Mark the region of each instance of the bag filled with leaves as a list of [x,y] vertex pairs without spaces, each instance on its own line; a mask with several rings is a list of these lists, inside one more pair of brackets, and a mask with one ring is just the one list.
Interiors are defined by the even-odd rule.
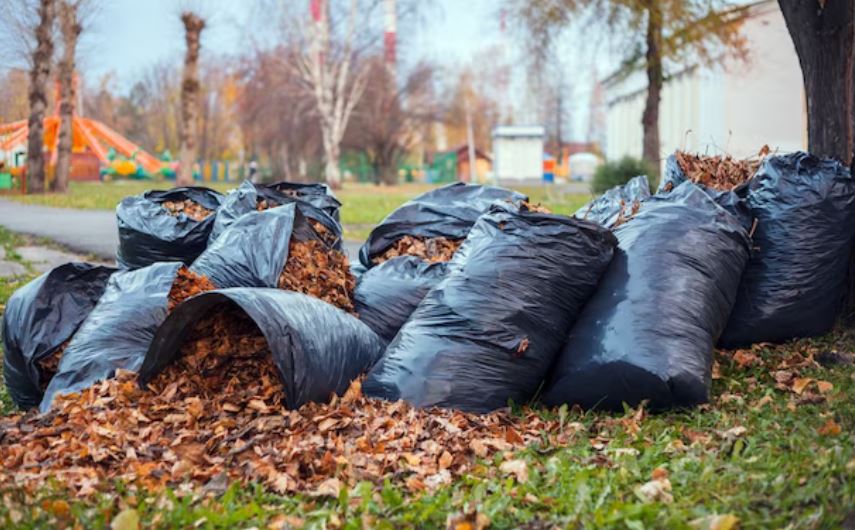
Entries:
[[520,403],[530,400],[538,389],[565,340],[571,324],[594,291],[614,252],[617,241],[610,231],[593,223],[573,218],[518,209],[510,204],[496,204],[475,223],[463,245],[448,265],[447,276],[429,292],[389,346],[381,360],[370,373],[363,386],[367,395],[392,400],[403,399],[419,407],[441,406],[476,412],[485,412],[507,406],[509,400]]
[[125,198],[116,208],[119,237],[117,260],[121,268],[132,269],[142,268],[157,262],[180,261],[189,265],[206,249],[216,213],[224,197],[219,192],[203,187],[185,187],[162,191],[149,191],[142,194]]
[[650,197],[650,185],[646,176],[640,175],[633,178],[623,185],[615,186],[579,209],[574,215],[577,218],[595,222],[607,228],[612,229],[622,224],[638,212],[643,201]]
[[445,277],[447,270],[447,262],[430,262],[414,256],[399,256],[374,267],[363,273],[359,279],[355,292],[355,306],[358,317],[388,343],[392,340],[428,292]]
[[692,182],[685,182],[668,193],[650,197],[636,217],[613,231],[619,242],[619,249],[595,293],[570,331],[568,339],[552,370],[543,398],[548,405],[578,404],[584,407],[620,410],[624,402],[634,406],[647,398],[654,408],[695,405],[707,401],[710,387],[713,348],[724,328],[733,305],[741,276],[749,257],[749,238],[741,223]]
[[10,297],[4,309],[2,328],[4,368],[4,379],[10,396],[19,408],[28,409],[39,405],[46,387],[56,372],[57,365],[68,342],[103,294],[109,279],[116,269],[104,266],[74,262],[57,267],[35,279],[19,289]]
[[215,288],[205,277],[190,272],[182,263],[170,262],[157,264],[131,271],[120,271],[111,276],[103,295],[66,347],[58,364],[57,371],[47,387],[40,405],[42,411],[48,410],[56,395],[72,393],[86,388],[98,381],[112,377],[117,369],[132,370],[138,369],[156,331],[169,312],[186,299]]
[[334,195],[328,186],[322,183],[297,183],[285,181],[281,181],[264,186],[268,189],[273,190],[283,195],[295,198],[306,202],[330,215],[336,222],[340,222],[340,213],[341,203]]
[[[145,385],[160,376],[166,384],[176,383],[181,387],[187,380],[197,388],[223,394],[229,400],[229,392],[242,393],[258,391],[257,396],[266,396],[264,381],[279,381],[281,393],[277,401],[293,410],[309,402],[325,402],[335,393],[341,395],[354,380],[370,368],[382,353],[384,344],[375,333],[353,316],[310,296],[273,289],[236,288],[205,293],[181,305],[166,319],[152,342],[139,373],[140,384]],[[234,388],[224,393],[224,384],[231,384]]]
[[448,261],[466,237],[478,218],[496,201],[507,202],[527,201],[527,197],[516,192],[498,187],[459,183],[455,183],[425,193],[409,201],[392,212],[373,230],[360,250],[360,260],[365,267],[370,268],[395,257],[403,255],[417,256],[427,261],[436,262]]
[[301,292],[322,299],[347,311],[353,311],[353,294],[355,279],[350,270],[350,265],[345,254],[335,247],[340,241],[335,231],[338,224],[322,211],[304,203],[292,203],[281,207],[245,215],[227,229],[192,266],[191,270],[208,278],[219,288],[248,287],[274,287]]
[[[245,181],[236,189],[231,191],[225,198],[214,223],[210,238],[211,243],[215,240],[229,227],[244,215],[254,212],[267,210],[294,203],[308,204],[313,206],[312,201],[304,200],[305,196],[284,188],[286,183],[278,183],[276,188]],[[323,212],[333,220],[336,234],[340,240],[343,232],[338,221],[338,206],[334,209],[335,215],[330,215],[330,201],[341,204],[331,195],[323,200],[315,200],[318,204],[327,205],[327,209],[315,207]],[[311,196],[317,198],[316,194]]]
[[847,288],[846,275],[855,232],[855,184],[848,168],[836,161],[821,158],[802,152],[787,155],[767,157],[748,189],[748,205],[757,222],[753,239],[754,251],[743,276],[734,308],[720,342],[724,347],[738,347],[761,342],[779,342],[792,338],[818,336],[831,330],[841,309]]

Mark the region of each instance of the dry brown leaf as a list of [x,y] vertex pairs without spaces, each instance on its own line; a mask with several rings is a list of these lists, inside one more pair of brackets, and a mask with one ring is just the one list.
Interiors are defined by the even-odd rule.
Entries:
[[529,478],[527,461],[518,459],[516,460],[510,460],[503,462],[500,466],[500,471],[509,475],[514,475],[518,483],[525,484]]
[[842,431],[841,427],[833,418],[829,418],[824,425],[818,428],[818,433],[823,436],[827,436],[831,437],[840,435]]

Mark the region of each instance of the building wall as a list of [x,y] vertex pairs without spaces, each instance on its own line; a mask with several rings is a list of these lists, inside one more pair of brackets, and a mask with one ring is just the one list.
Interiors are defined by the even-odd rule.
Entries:
[[[663,159],[677,149],[709,153],[728,152],[740,157],[753,155],[764,144],[785,151],[803,149],[806,144],[806,116],[800,66],[781,13],[775,1],[754,7],[753,16],[745,21],[743,31],[749,42],[749,63],[728,60],[722,65],[689,67],[672,76],[664,86],[660,110],[660,136]],[[643,131],[641,122],[646,94],[646,79],[643,72],[635,72],[624,80],[606,84],[608,107],[606,157],[613,160],[626,155],[641,157]]]

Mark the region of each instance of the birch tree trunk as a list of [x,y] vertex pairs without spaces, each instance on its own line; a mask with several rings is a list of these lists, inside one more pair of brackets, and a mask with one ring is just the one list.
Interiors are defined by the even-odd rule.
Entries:
[[29,99],[30,111],[28,123],[27,176],[27,193],[42,193],[45,189],[44,125],[44,119],[47,107],[47,87],[50,74],[54,48],[53,33],[56,0],[39,0],[38,14],[39,21],[35,29],[36,45],[33,51],[30,75]]
[[63,55],[59,65],[60,102],[59,107],[60,120],[55,177],[53,184],[53,191],[66,193],[71,167],[72,145],[72,122],[74,111],[74,104],[76,95],[74,79],[76,46],[82,27],[78,18],[78,3],[67,0],[62,0],[59,5],[59,20],[63,43]]
[[181,95],[181,114],[182,120],[181,129],[180,168],[176,184],[185,186],[193,184],[193,167],[197,157],[197,126],[200,85],[198,77],[198,63],[201,45],[200,40],[201,33],[205,26],[205,21],[197,15],[191,12],[184,12],[181,17],[185,30],[185,36],[187,48],[185,57]]

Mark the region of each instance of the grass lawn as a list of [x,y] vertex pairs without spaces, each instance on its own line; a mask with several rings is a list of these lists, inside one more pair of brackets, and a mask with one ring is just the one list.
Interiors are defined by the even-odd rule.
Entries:
[[[769,528],[852,528],[855,518],[855,368],[852,364],[830,364],[836,357],[827,353],[855,351],[854,335],[839,333],[818,339],[800,341],[777,347],[766,345],[738,355],[718,353],[711,404],[696,409],[649,415],[636,409],[620,414],[590,413],[564,409],[539,411],[545,419],[560,419],[570,437],[567,446],[533,445],[519,453],[499,453],[489,460],[481,460],[469,475],[435,491],[412,493],[393,476],[384,483],[359,482],[342,489],[338,498],[275,495],[258,486],[233,484],[223,493],[206,493],[196,488],[153,492],[129,483],[115,483],[113,491],[85,499],[70,497],[58,486],[29,492],[10,484],[0,484],[0,528],[109,528],[137,529],[130,522],[138,516],[141,528],[352,528],[444,528],[449,514],[478,512],[491,528],[718,528]],[[0,281],[0,309],[14,288],[28,277]],[[502,461],[524,460],[527,477],[501,471]],[[10,253],[22,240],[0,228],[0,244]],[[0,416],[14,410],[4,390],[0,390]],[[800,367],[793,364],[810,356],[822,361]],[[667,478],[672,490],[649,488]],[[459,523],[453,528],[474,530],[478,525]]]
[[[345,237],[350,240],[360,241],[366,238],[371,228],[398,206],[417,195],[435,187],[423,184],[407,184],[393,187],[349,183],[335,193],[342,204],[341,219],[345,229]],[[18,195],[2,196],[22,203],[81,209],[114,209],[122,198],[148,190],[169,186],[164,182],[128,181],[117,181],[106,183],[89,183],[71,182],[68,194]],[[528,194],[534,202],[541,203],[557,213],[571,214],[590,199],[589,195],[563,193],[559,190],[540,186],[519,188],[521,192]],[[209,183],[210,187],[225,192],[234,188],[237,184]]]

